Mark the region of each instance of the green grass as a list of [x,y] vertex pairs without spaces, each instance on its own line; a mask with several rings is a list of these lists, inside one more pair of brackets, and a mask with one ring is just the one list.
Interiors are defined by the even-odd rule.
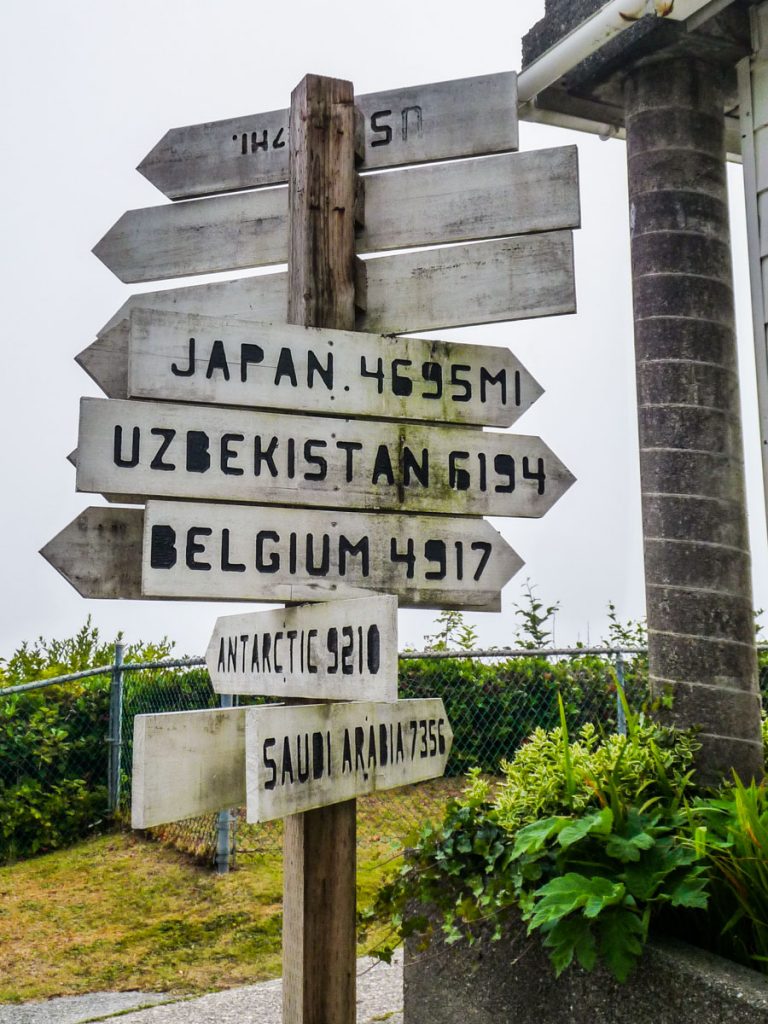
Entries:
[[[140,990],[193,994],[257,982],[281,974],[282,860],[279,850],[279,827],[264,835],[245,828],[239,832],[239,845],[245,850],[260,850],[240,855],[237,870],[221,876],[187,856],[132,832],[121,832],[94,838],[74,847],[0,869],[0,1002],[16,1002],[104,990]],[[440,814],[444,800],[461,786],[461,780],[442,780],[418,788],[414,787],[358,800],[358,905],[365,905],[386,873],[397,865],[400,845],[414,824]]]

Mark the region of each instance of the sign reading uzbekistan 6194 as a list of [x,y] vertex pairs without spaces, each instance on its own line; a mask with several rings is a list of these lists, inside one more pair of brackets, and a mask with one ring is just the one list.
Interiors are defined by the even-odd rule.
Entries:
[[214,691],[219,693],[346,700],[394,701],[397,697],[398,666],[397,623],[397,598],[382,595],[354,600],[329,602],[218,618],[206,654],[206,661]]

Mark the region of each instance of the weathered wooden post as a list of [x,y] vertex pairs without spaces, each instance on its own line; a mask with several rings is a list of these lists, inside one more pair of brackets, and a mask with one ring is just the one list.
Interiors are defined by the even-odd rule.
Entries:
[[[355,321],[355,119],[353,86],[350,82],[308,75],[292,93],[289,127],[289,212],[288,323],[353,330]],[[284,824],[283,953],[283,1024],[354,1024],[356,1000],[355,951],[356,799],[286,817]]]
[[651,687],[658,696],[669,690],[674,698],[671,719],[682,726],[701,725],[701,769],[712,782],[735,769],[744,780],[762,776],[763,766],[740,414],[730,243],[725,173],[723,72],[695,58],[663,55],[657,60],[639,63],[628,76],[626,118],[642,494]]

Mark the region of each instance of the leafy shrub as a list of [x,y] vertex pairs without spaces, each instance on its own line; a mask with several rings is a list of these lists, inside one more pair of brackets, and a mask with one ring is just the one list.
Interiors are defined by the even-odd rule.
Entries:
[[429,936],[432,922],[420,912],[408,912],[413,903],[437,908],[447,942],[475,936],[478,924],[495,923],[494,938],[501,935],[504,912],[519,907],[531,930],[540,929],[558,974],[575,958],[590,969],[599,955],[619,979],[625,978],[642,949],[650,924],[667,906],[699,908],[706,906],[705,869],[687,837],[682,801],[691,790],[691,767],[698,744],[692,736],[630,718],[630,736],[600,739],[592,727],[584,727],[576,741],[569,743],[562,702],[560,727],[547,733],[540,729],[504,768],[505,779],[495,788],[474,772],[464,799],[451,803],[441,826],[425,826],[400,874],[381,890],[371,916],[392,920],[396,939],[421,932]]
[[[100,642],[98,629],[91,625],[90,617],[75,637],[62,640],[40,638],[33,643],[23,643],[8,660],[0,662],[0,862],[40,853],[74,842],[101,825],[107,819],[107,737],[109,712],[109,674],[19,693],[3,693],[3,688],[113,663],[114,644]],[[153,659],[168,655],[171,646],[164,640],[159,644],[134,644],[126,650],[130,657]]]

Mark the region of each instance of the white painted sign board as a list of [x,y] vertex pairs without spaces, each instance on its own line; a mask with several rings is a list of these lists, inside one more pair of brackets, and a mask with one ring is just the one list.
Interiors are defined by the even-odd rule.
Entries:
[[[402,88],[354,97],[364,121],[364,170],[516,150],[518,145],[516,73],[503,73]],[[177,199],[288,181],[288,110],[282,110],[171,129],[142,161],[137,170],[170,198]]]
[[[431,246],[579,227],[580,221],[577,152],[573,146],[399,170],[365,178],[365,223],[354,243],[358,255],[422,246]],[[126,211],[92,250],[123,282],[141,282],[285,263],[288,258],[288,188],[277,188]]]
[[459,427],[313,417],[198,405],[82,398],[77,461],[77,490],[105,494],[121,502],[161,497],[332,508],[525,517],[542,517],[575,479],[540,438]]
[[443,775],[454,737],[441,699],[428,698],[390,702],[354,702],[290,707],[275,705],[141,715],[134,719],[132,827],[146,828],[246,804],[248,821],[266,821],[370,793],[423,781]]
[[394,596],[380,595],[371,597],[218,617],[206,653],[206,661],[214,691],[226,694],[243,694],[276,697],[387,701],[396,701],[398,676],[397,600]]
[[[78,357],[108,397],[115,399],[140,398],[383,419],[401,419],[508,427],[542,394],[542,388],[507,348],[297,326],[147,309],[132,309],[128,322],[115,327],[115,347],[111,338],[102,338]],[[101,347],[111,352],[107,360],[98,358]],[[128,364],[127,381],[116,369]]]
[[429,698],[388,703],[338,703],[292,707],[267,706],[251,708],[246,718],[246,761],[247,819],[250,823],[267,821],[359,796],[443,776],[453,736],[442,699]]
[[245,708],[227,708],[134,716],[134,730],[131,820],[133,828],[144,828],[243,805],[246,797],[245,770]]
[[[572,231],[556,231],[411,253],[397,253],[368,259],[357,265],[361,275],[356,291],[363,300],[358,327],[363,332],[398,334],[570,313],[576,310]],[[287,303],[287,274],[280,272],[225,281],[139,293],[128,299],[102,329],[101,334],[125,320],[133,307],[152,307],[205,315],[285,322]],[[128,349],[111,338],[111,349],[101,352],[102,363]],[[127,362],[121,372],[127,380]]]
[[482,519],[340,512],[274,507],[208,504],[179,501],[149,501],[145,510],[142,573],[142,596],[181,599],[305,602],[368,596],[367,591],[397,595],[401,607],[500,609],[500,589],[524,563],[497,531]]

